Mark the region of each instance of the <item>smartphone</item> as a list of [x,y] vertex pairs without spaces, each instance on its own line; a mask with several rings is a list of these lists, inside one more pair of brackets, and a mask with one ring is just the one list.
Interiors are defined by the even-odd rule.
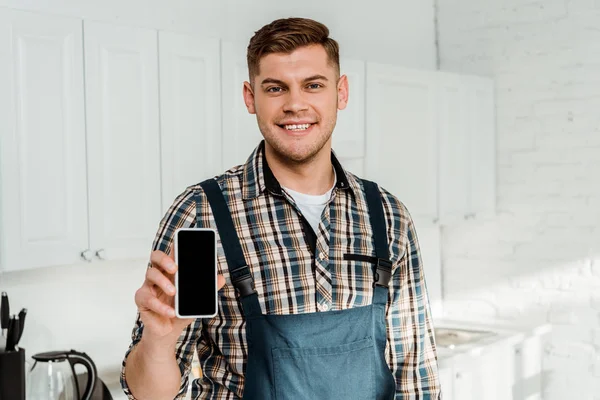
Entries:
[[175,277],[176,292],[175,297],[175,311],[178,318],[207,318],[214,317],[217,313],[217,266],[216,233],[215,229],[201,228],[181,228],[176,230],[174,239],[175,261],[178,267]]

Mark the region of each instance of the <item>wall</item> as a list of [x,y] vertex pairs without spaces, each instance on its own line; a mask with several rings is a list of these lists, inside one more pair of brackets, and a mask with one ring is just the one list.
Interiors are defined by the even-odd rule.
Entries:
[[444,228],[442,240],[445,308],[449,315],[474,315],[548,321],[553,324],[554,334],[545,358],[545,394],[547,399],[600,399],[600,113],[600,28],[600,1],[564,0],[483,2],[475,0],[447,0],[439,1],[440,69],[495,77],[497,87],[498,213],[496,219],[473,221]]
[[[369,2],[336,0],[327,2],[311,0],[295,3],[270,0],[245,1],[135,0],[0,0],[0,6],[74,17],[113,22],[127,25],[196,33],[203,35],[247,42],[254,31],[275,18],[295,15],[312,17],[330,26],[332,36],[340,42],[342,56],[427,69],[435,69],[434,19],[433,1],[410,2],[406,0],[391,2],[378,0]],[[74,349],[87,352],[95,361],[103,379],[114,380],[129,341],[135,315],[134,292],[142,283],[146,260],[135,260],[130,262],[112,263],[95,262],[0,275],[0,290],[9,292],[13,312],[28,307],[27,325],[21,344],[30,355],[43,351],[66,349]]]
[[81,18],[95,19],[143,27],[148,27],[187,32],[196,32],[203,35],[247,42],[255,31],[265,24],[277,18],[294,16],[309,17],[324,23],[330,28],[331,36],[341,43],[341,56],[426,69],[435,69],[434,16],[433,0],[420,1],[398,0],[374,0],[367,2],[356,0],[307,0],[300,2],[291,2],[276,0],[256,0],[252,1],[232,0],[103,0],[0,0],[0,5],[21,9],[39,11]]
[[143,282],[147,259],[124,262],[108,262],[98,261],[76,265],[37,269],[19,272],[6,273],[0,276],[0,289],[9,294],[11,313],[18,313],[21,308],[28,308],[25,329],[19,345],[25,349],[28,357],[38,352],[73,349],[86,352],[94,361],[102,378],[110,382],[117,380],[120,364],[130,341],[136,315],[134,295]]

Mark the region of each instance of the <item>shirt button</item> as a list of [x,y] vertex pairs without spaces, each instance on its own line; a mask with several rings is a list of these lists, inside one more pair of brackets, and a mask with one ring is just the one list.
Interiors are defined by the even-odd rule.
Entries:
[[324,253],[320,253],[319,255],[319,259],[322,260],[324,260],[326,257]]
[[328,311],[329,307],[328,304],[324,303],[326,304],[322,304],[320,308],[321,308],[322,311]]

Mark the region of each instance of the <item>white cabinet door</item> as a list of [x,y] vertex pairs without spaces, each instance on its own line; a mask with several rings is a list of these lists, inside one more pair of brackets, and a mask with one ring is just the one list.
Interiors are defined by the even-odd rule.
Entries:
[[153,30],[117,26],[87,21],[84,26],[86,89],[86,106],[88,141],[88,178],[90,218],[90,241],[93,251],[104,249],[103,257],[109,259],[147,257],[161,214],[161,192],[160,171],[157,32]]
[[225,170],[234,166],[245,163],[252,152],[263,138],[257,123],[256,116],[248,113],[243,98],[243,82],[249,80],[246,58],[246,49],[247,43],[224,41],[222,45],[222,99],[223,121],[223,165]]
[[159,32],[161,136],[162,174],[162,208],[165,212],[176,197],[188,186],[222,173],[221,134],[220,55],[219,40],[169,32]]
[[452,400],[454,399],[453,395],[453,391],[454,377],[452,366],[448,365],[449,366],[439,368],[438,371],[439,380],[441,388],[443,400]]
[[478,367],[476,358],[462,355],[455,356],[453,364],[454,364],[453,372],[454,374],[452,398],[458,400],[483,400],[479,397],[479,393],[474,391],[477,380],[475,376]]
[[540,336],[535,335],[527,338],[516,346],[515,350],[514,365],[514,378],[513,395],[515,400],[538,400],[542,399],[543,385],[542,374],[543,376],[543,368],[542,361],[544,357],[544,339]]
[[495,207],[496,168],[495,145],[494,96],[493,80],[485,78],[438,72],[438,117],[440,172],[439,187],[439,213],[441,223],[449,223],[462,219],[494,213]]
[[437,76],[438,82],[437,90],[438,112],[437,125],[439,136],[439,216],[442,224],[464,218],[469,212],[470,172],[470,153],[469,132],[467,128],[468,111],[467,106],[467,92],[460,75],[442,72],[438,72]]
[[468,149],[470,156],[469,177],[470,185],[468,206],[471,211],[472,216],[479,216],[494,215],[496,206],[496,155],[494,82],[490,79],[472,76],[463,76],[463,81],[466,88],[468,116],[467,120],[470,148]]
[[332,135],[332,146],[337,156],[341,159],[347,159],[364,158],[365,152],[365,63],[362,61],[347,59],[340,59],[341,74],[347,76],[349,85],[349,95],[347,107],[343,110],[338,110],[336,126]]
[[435,221],[437,217],[438,154],[437,149],[436,110],[436,87],[435,72],[418,71],[392,66],[368,63],[367,68],[366,111],[366,177],[376,181],[406,204],[413,217],[423,218]]
[[0,237],[0,269],[6,271],[77,262],[81,254],[88,246],[87,202],[82,39],[82,25],[80,20],[18,11],[0,8]]

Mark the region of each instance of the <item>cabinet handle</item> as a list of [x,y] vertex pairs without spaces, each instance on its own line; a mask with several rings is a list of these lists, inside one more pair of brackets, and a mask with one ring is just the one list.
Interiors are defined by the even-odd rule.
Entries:
[[439,218],[435,218],[432,220],[433,224],[437,224],[439,222]]
[[96,251],[96,255],[99,259],[104,260],[106,259],[106,251],[103,249],[98,249],[100,250]]
[[461,379],[462,378],[462,374],[460,373],[456,373],[456,379]]
[[91,262],[92,260],[92,253],[89,248],[80,253],[82,258],[86,261]]

